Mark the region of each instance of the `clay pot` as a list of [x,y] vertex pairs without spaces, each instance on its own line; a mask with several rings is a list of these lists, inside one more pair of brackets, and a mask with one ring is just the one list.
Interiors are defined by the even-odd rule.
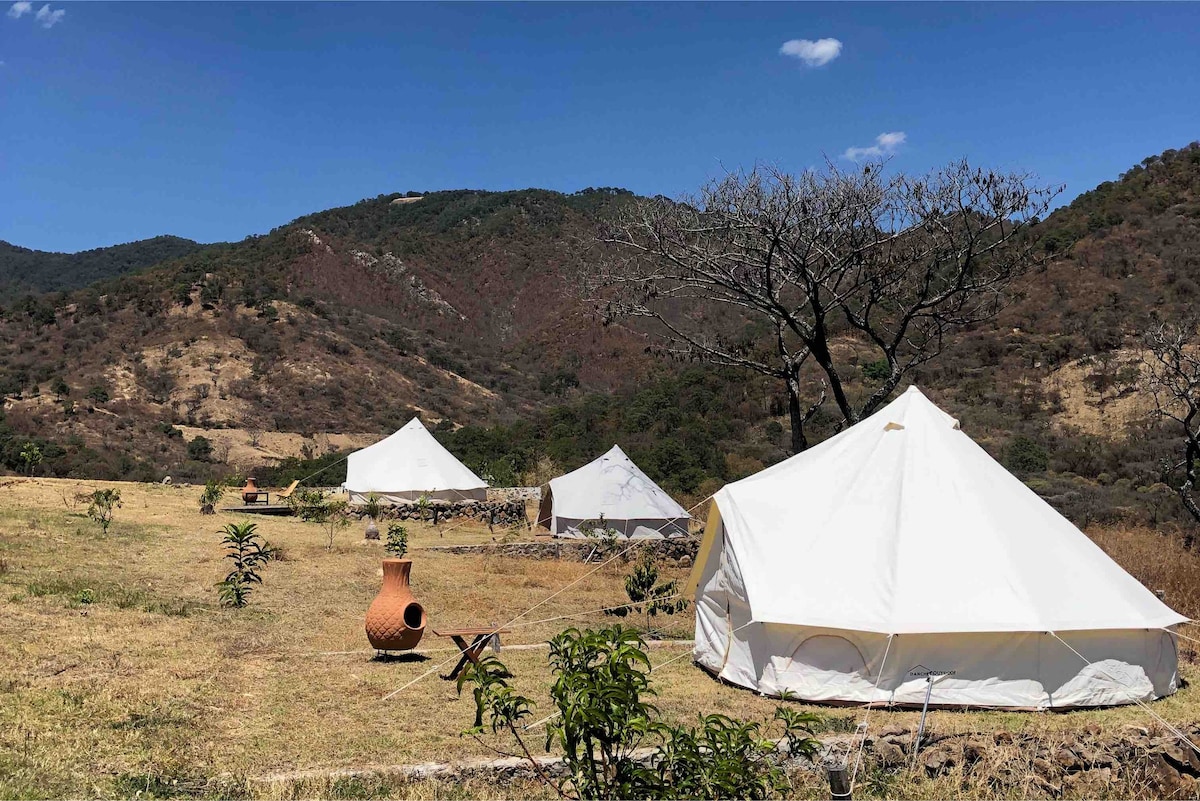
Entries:
[[259,491],[254,478],[251,477],[247,479],[246,485],[242,489],[242,498],[245,504],[255,503],[258,499]]
[[408,559],[384,558],[383,563],[383,582],[381,590],[371,604],[366,615],[365,630],[371,645],[378,650],[407,650],[416,647],[422,637],[426,624],[426,615],[422,606],[415,600],[409,585],[409,576],[412,562]]
[[365,539],[370,540],[380,540],[381,538],[380,532],[373,518],[368,517],[365,532]]

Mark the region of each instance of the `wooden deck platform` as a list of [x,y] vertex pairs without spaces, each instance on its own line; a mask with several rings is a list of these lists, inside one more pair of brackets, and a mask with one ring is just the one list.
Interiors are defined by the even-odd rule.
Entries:
[[287,516],[292,515],[294,511],[292,507],[285,504],[276,505],[260,504],[250,504],[246,505],[223,507],[219,510],[222,512],[242,514],[252,514],[276,516]]

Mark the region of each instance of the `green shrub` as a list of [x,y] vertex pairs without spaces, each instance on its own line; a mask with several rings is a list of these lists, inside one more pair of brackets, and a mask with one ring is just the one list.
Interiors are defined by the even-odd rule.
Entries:
[[671,615],[684,611],[688,606],[688,600],[679,596],[678,584],[676,580],[660,582],[653,547],[644,547],[640,558],[629,575],[625,578],[625,589],[631,604],[608,611],[607,614],[623,617],[630,612],[645,614],[645,632],[651,634],[651,619],[658,614]]
[[382,509],[382,505],[378,493],[370,492],[362,506],[364,513],[369,517],[378,520]]
[[[467,681],[474,682],[475,721],[468,733],[478,737],[487,729],[512,738],[540,780],[565,799],[771,798],[784,795],[792,788],[776,755],[776,743],[763,723],[738,721],[720,714],[702,716],[695,727],[675,726],[662,722],[659,709],[645,699],[655,695],[649,680],[651,665],[638,632],[618,626],[597,631],[566,630],[550,641],[550,661],[555,677],[550,693],[557,712],[546,725],[545,751],[558,744],[567,771],[564,778],[551,777],[536,761],[526,738],[535,704],[508,685],[508,670],[490,654],[459,677],[459,692]],[[814,715],[779,706],[772,720],[780,725],[779,737],[786,755],[812,758],[820,744],[810,735],[821,720]],[[649,757],[639,757],[635,752],[644,747],[654,747]]]
[[200,496],[199,501],[200,510],[201,514],[210,515],[215,513],[215,506],[219,502],[225,491],[225,487],[220,481],[214,480],[209,480],[205,485],[204,490]]
[[90,504],[86,514],[101,526],[103,533],[107,533],[113,519],[115,509],[122,507],[120,491],[116,489],[94,490],[90,497]]
[[199,435],[188,443],[187,448],[187,454],[188,458],[198,461],[207,461],[211,458],[213,449],[210,441],[202,435]]
[[408,548],[408,534],[406,528],[402,525],[398,523],[391,523],[388,527],[385,547],[385,551],[391,556],[395,558],[403,558],[407,552]]
[[1004,461],[1006,467],[1018,476],[1043,472],[1047,471],[1049,459],[1046,450],[1035,441],[1025,436],[1016,436],[1010,442],[1006,450]]
[[235,608],[242,608],[247,605],[253,584],[261,584],[259,570],[270,557],[270,545],[256,533],[256,523],[247,522],[239,524],[228,524],[219,531],[223,534],[222,541],[226,549],[225,557],[233,562],[233,566],[222,582],[217,584],[221,601],[224,605]]

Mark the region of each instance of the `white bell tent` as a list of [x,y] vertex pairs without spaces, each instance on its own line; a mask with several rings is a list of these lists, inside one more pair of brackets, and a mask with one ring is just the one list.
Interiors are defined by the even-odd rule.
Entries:
[[487,484],[457,459],[434,438],[418,419],[414,418],[398,431],[377,443],[353,453],[348,457],[346,487],[352,503],[364,503],[373,492],[382,503],[403,504],[419,501],[423,497],[433,500],[461,501],[466,500],[486,500]]
[[656,539],[687,534],[690,517],[684,509],[639,469],[618,446],[614,445],[611,450],[583,467],[550,481],[548,490],[544,491],[539,509],[538,523],[560,537],[584,537],[592,527],[615,530],[621,537]]
[[697,604],[695,660],[722,679],[770,695],[790,694],[811,701],[920,705],[929,689],[931,705],[1037,709],[1097,706],[1144,701],[1168,695],[1177,689],[1177,644],[1171,628],[1186,621],[1115,563],[1083,533],[993,459],[914,386],[873,415],[819,445],[744,480],[727,485],[714,496],[690,585]]

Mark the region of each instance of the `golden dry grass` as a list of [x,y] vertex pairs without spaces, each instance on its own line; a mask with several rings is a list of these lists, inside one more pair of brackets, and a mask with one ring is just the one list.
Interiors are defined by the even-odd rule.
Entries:
[[[288,518],[257,518],[262,535],[284,548],[286,560],[270,563],[248,609],[221,609],[213,586],[224,574],[217,527],[240,517],[198,514],[198,488],[31,479],[2,479],[0,483],[0,796],[128,796],[164,777],[176,779],[182,793],[216,777],[259,794],[277,796],[416,794],[424,797],[505,796],[483,782],[462,786],[427,782],[401,789],[361,779],[248,785],[243,779],[284,771],[381,766],[493,756],[483,745],[459,734],[472,722],[472,704],[435,673],[386,702],[383,696],[430,671],[445,672],[450,642],[426,635],[423,657],[375,662],[362,630],[363,614],[379,587],[381,546],[363,541],[359,525],[338,531],[330,551],[323,528]],[[431,628],[505,622],[579,578],[580,582],[530,613],[504,643],[539,644],[569,624],[607,624],[613,620],[595,613],[578,620],[544,620],[621,603],[624,566],[618,563],[585,577],[594,565],[424,551],[431,545],[489,542],[505,534],[474,524],[444,526],[444,536],[425,524],[410,525],[414,592],[428,610]],[[776,702],[714,681],[683,657],[654,674],[659,704],[668,718],[687,722],[701,712],[764,719]],[[930,727],[943,732],[1007,730],[1050,733],[1097,722],[1106,727],[1148,723],[1146,711],[1128,707],[1057,715],[986,712],[933,712]],[[1174,554],[1146,534],[1101,531],[1098,540],[1150,584],[1192,601],[1194,556]],[[518,689],[548,707],[546,650],[512,650],[503,655]],[[73,495],[104,486],[119,487],[125,500],[107,537],[86,516]],[[1193,688],[1154,705],[1155,712],[1175,722],[1200,720]],[[862,716],[860,710],[823,710],[835,729],[847,730]],[[876,710],[871,725],[916,722],[917,713]],[[687,646],[663,644],[650,652],[656,665],[686,653]],[[669,635],[690,637],[691,618],[670,621]],[[92,590],[94,603],[78,603],[83,589]],[[1187,663],[1183,675],[1195,679],[1195,665]]]

